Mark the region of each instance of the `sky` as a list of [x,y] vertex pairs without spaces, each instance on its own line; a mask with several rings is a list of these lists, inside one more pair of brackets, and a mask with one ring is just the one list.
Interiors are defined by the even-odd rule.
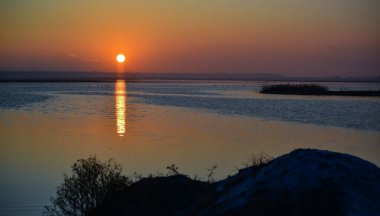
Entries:
[[80,71],[115,72],[120,67],[115,60],[115,56],[120,53],[125,54],[127,59],[123,66],[125,72],[166,72],[189,73],[272,73],[293,76],[380,76],[380,29],[378,24],[380,20],[380,1],[376,0],[195,0],[188,1],[168,0],[34,0],[0,0],[0,71],[8,70],[15,71]]

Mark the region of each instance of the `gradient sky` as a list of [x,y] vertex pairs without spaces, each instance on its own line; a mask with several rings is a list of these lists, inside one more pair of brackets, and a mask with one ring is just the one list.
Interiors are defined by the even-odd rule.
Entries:
[[0,0],[0,70],[89,71],[116,71],[115,54],[124,53],[127,57],[126,70],[132,72],[179,72],[210,73],[274,73],[295,76],[353,76],[380,75],[380,0],[374,0],[193,0],[189,1],[167,0],[150,1],[146,0],[127,1],[122,0]]

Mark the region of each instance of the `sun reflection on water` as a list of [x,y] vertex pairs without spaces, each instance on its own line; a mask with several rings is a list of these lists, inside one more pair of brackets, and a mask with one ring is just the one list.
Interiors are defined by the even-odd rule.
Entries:
[[120,136],[124,136],[126,131],[125,127],[126,125],[126,85],[125,80],[117,80],[115,84],[115,100],[116,116],[116,120],[117,134]]

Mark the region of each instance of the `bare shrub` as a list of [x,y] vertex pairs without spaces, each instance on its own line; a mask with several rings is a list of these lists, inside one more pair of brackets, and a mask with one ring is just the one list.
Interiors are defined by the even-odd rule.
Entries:
[[64,174],[64,182],[57,189],[56,196],[50,198],[51,206],[47,206],[45,207],[47,215],[84,216],[93,214],[94,209],[105,201],[115,193],[125,189],[131,184],[131,180],[122,174],[122,167],[112,159],[103,162],[97,159],[96,156],[91,156],[87,159],[81,159],[76,161],[71,168],[72,173],[71,176]]
[[215,172],[218,166],[217,165],[213,165],[213,166],[207,169],[208,170],[207,181],[208,182],[210,183],[215,182],[215,178],[214,175],[215,177]]
[[168,171],[167,175],[169,176],[172,175],[178,175],[180,174],[178,170],[179,170],[179,167],[174,164],[170,164],[172,165],[168,165],[166,168]]

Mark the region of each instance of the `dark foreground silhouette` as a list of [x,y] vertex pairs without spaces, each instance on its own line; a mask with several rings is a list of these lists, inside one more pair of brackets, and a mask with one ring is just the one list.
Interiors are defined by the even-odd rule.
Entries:
[[329,96],[372,96],[379,97],[380,95],[380,91],[332,91],[328,90],[328,88],[323,86],[312,84],[280,84],[278,85],[267,85],[262,87],[260,91],[260,93],[267,94],[273,94],[296,95],[317,95],[324,96],[322,95]]
[[193,180],[183,175],[178,175],[166,177],[145,178],[130,186],[96,209],[95,215],[243,215],[378,215],[380,211],[380,169],[375,165],[350,155],[318,150],[297,150],[277,158],[266,164],[243,169],[233,176],[215,183],[209,183]]
[[[255,160],[250,167],[242,169],[236,174],[218,182],[205,182],[192,179],[184,175],[178,174],[178,167],[173,165],[168,167],[171,172],[172,176],[143,178],[134,182],[120,175],[121,168],[108,163],[101,163],[93,158],[86,160],[79,160],[76,164],[73,176],[65,178],[65,183],[60,186],[56,198],[52,198],[52,202],[59,200],[62,208],[52,205],[50,211],[51,215],[95,215],[99,216],[120,215],[186,215],[216,215],[220,216],[237,215],[379,215],[380,209],[380,170],[376,165],[354,156],[322,150],[298,149],[272,160]],[[62,214],[63,210],[70,210],[70,214]]]

